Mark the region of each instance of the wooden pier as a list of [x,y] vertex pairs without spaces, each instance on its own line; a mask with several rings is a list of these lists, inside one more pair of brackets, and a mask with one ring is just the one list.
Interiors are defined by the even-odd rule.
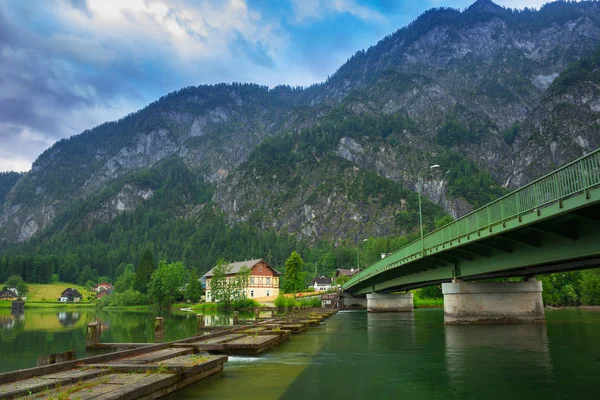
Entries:
[[[90,349],[113,349],[117,351],[76,360],[72,357],[70,352],[53,355],[41,356],[37,367],[0,374],[0,399],[40,399],[49,398],[70,399],[155,399],[221,371],[230,354],[259,354],[272,348],[289,339],[291,335],[300,333],[338,312],[331,309],[306,309],[284,314],[258,318],[251,321],[238,321],[234,326],[206,327],[199,321],[197,335],[186,339],[164,343],[100,343],[100,323],[94,322],[89,324],[85,346]],[[162,318],[157,318],[155,325],[155,337],[158,341],[165,334]]]

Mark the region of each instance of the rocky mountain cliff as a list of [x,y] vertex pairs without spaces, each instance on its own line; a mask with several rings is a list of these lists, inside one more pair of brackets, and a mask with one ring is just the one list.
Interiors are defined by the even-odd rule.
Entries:
[[600,44],[600,4],[592,1],[549,3],[540,10],[510,11],[487,0],[479,0],[466,10],[433,9],[367,50],[358,52],[326,82],[304,89],[281,86],[273,89],[244,84],[189,87],[168,95],[120,121],[107,123],[55,144],[36,160],[31,171],[13,181],[0,178],[0,186],[7,193],[0,201],[0,236],[6,243],[26,241],[47,228],[56,231],[110,223],[116,216],[132,211],[152,198],[157,186],[144,184],[143,173],[164,160],[179,159],[196,180],[213,188],[211,200],[190,197],[185,204],[178,204],[172,215],[184,219],[208,203],[219,208],[230,226],[242,221],[314,241],[409,232],[415,228],[415,190],[418,171],[433,162],[441,163],[443,172],[426,176],[427,216],[430,225],[445,212],[456,218],[502,193],[500,186],[515,188],[598,146],[598,59],[593,55]]

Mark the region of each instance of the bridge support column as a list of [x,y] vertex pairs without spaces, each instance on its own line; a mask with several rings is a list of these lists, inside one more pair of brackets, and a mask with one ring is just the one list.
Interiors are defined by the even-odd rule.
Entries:
[[532,278],[522,282],[501,282],[467,283],[457,279],[451,283],[442,283],[442,290],[444,298],[444,323],[449,324],[505,323],[541,322],[545,320],[542,298],[542,283]]
[[411,311],[414,309],[413,300],[413,293],[399,294],[385,294],[371,293],[367,295],[367,308],[368,312],[398,312]]

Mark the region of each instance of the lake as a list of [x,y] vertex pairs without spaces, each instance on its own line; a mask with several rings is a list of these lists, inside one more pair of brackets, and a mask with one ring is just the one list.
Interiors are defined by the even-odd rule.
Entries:
[[[369,314],[363,311],[341,312],[303,334],[291,337],[290,341],[263,355],[256,357],[231,357],[223,372],[181,390],[168,397],[172,399],[236,399],[303,399],[316,396],[338,398],[397,398],[408,396],[414,399],[460,399],[471,398],[504,399],[508,398],[559,399],[570,397],[595,398],[598,391],[597,378],[600,374],[600,312],[578,310],[548,310],[546,324],[514,325],[449,326],[443,325],[443,311],[420,309],[410,313],[388,314]],[[85,325],[97,318],[103,325],[101,340],[105,342],[151,342],[153,338],[153,321],[156,313],[148,312],[82,310],[70,312],[42,310],[28,310],[19,318],[0,313],[0,370],[4,371],[34,366],[39,355],[75,349],[79,358],[85,356]],[[174,340],[195,334],[196,318],[194,313],[165,313],[165,340]],[[227,314],[209,317],[208,324],[219,324],[231,319]]]

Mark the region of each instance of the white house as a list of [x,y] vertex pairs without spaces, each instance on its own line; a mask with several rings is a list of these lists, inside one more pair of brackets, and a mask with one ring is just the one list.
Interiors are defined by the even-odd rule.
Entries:
[[333,279],[322,276],[319,277],[315,278],[311,281],[311,287],[313,287],[315,291],[326,291],[332,289]]

